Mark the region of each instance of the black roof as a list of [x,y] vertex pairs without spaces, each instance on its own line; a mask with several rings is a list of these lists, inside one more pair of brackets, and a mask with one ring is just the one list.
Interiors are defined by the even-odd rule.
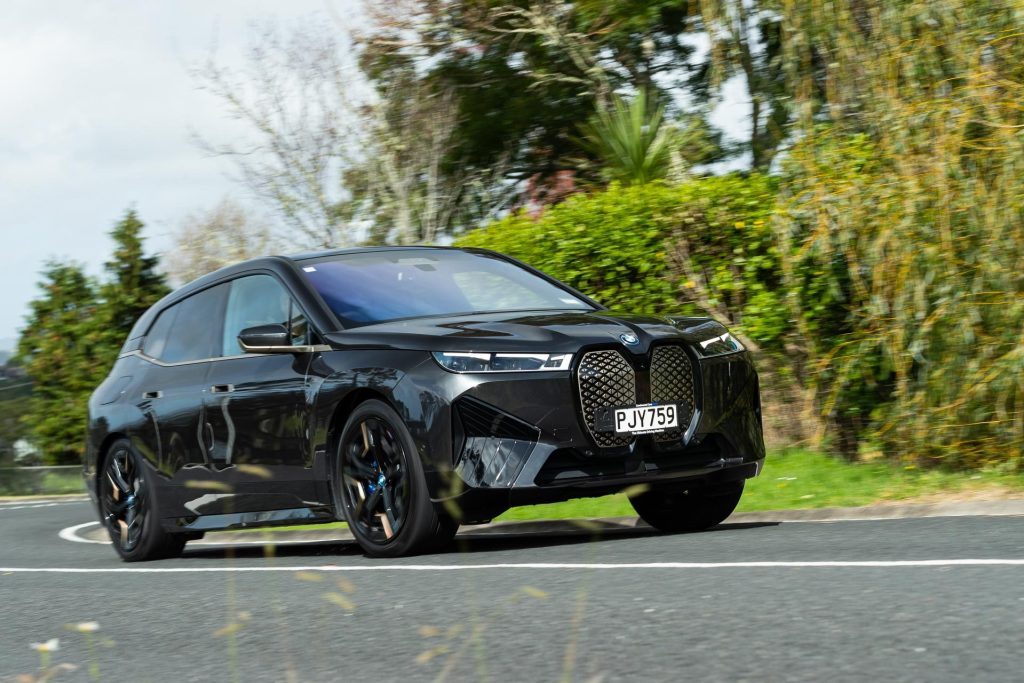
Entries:
[[296,262],[317,259],[346,254],[382,251],[432,250],[477,251],[476,249],[464,249],[459,247],[426,245],[408,245],[406,246],[386,246],[352,247],[294,254],[284,257]]
[[292,269],[299,262],[347,254],[384,251],[433,250],[484,251],[473,249],[464,249],[453,247],[429,246],[375,246],[371,247],[352,247],[288,255],[272,255],[248,260],[229,265],[200,277],[176,290],[168,298],[167,303],[186,296],[222,280],[242,272],[258,268],[273,270],[283,267]]
[[470,251],[479,253],[488,251],[482,249],[433,246],[376,246],[372,247],[356,247],[328,250],[290,255],[274,255],[256,258],[233,264],[202,276],[173,291],[151,307],[136,323],[129,336],[129,340],[140,337],[148,328],[158,313],[170,305],[206,288],[245,272],[256,270],[265,270],[277,273],[286,279],[300,278],[297,263],[305,261],[346,254],[381,251],[438,250]]

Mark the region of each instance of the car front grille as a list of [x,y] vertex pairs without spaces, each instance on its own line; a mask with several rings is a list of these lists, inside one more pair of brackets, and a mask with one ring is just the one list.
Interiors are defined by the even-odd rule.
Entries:
[[647,402],[672,403],[677,406],[680,428],[653,436],[658,443],[679,442],[693,417],[696,403],[693,363],[684,348],[679,345],[660,345],[653,348],[650,358],[650,370],[646,371],[650,386],[638,388],[637,371],[619,350],[597,350],[583,353],[578,370],[579,390],[584,423],[596,445],[603,448],[628,446],[633,436],[597,429],[597,412],[613,407],[628,406]]
[[662,443],[676,441],[682,438],[685,429],[691,421],[694,410],[694,389],[692,364],[684,349],[679,345],[656,346],[652,353],[650,376],[651,401],[657,403],[673,403],[677,405],[679,424],[681,428],[655,435],[655,440]]
[[630,435],[620,435],[613,432],[601,432],[596,429],[596,410],[604,407],[633,405],[637,404],[636,378],[634,369],[617,350],[600,350],[586,352],[582,357],[578,371],[579,390],[585,425],[599,447],[626,446],[630,440]]

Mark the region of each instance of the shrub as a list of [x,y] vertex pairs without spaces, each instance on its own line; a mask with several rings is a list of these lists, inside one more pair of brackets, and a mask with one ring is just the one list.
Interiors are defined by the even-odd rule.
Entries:
[[701,314],[706,312],[721,319],[757,346],[779,347],[787,321],[781,298],[779,268],[770,223],[774,191],[772,181],[764,175],[731,175],[696,179],[680,185],[657,183],[628,187],[613,184],[605,190],[586,195],[576,195],[535,217],[523,210],[459,238],[457,245],[489,248],[513,256],[587,293],[612,309],[645,312]]

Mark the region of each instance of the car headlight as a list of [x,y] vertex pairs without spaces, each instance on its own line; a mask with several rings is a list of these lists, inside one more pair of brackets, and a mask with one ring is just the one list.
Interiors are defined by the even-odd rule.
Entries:
[[724,355],[740,352],[746,350],[741,342],[730,333],[727,332],[721,335],[697,343],[697,350],[699,355],[705,358]]
[[488,353],[466,352],[434,352],[433,357],[444,368],[452,372],[466,373],[544,371],[566,370],[570,368],[573,354],[563,353]]

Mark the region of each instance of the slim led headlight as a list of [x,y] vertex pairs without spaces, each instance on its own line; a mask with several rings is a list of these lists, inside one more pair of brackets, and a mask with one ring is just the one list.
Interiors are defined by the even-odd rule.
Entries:
[[564,353],[490,353],[468,352],[433,352],[433,357],[443,368],[452,372],[467,373],[506,372],[527,372],[569,370],[572,360],[572,354]]
[[699,342],[696,346],[699,355],[705,358],[724,355],[740,352],[746,350],[741,342],[730,333],[727,332],[719,336]]

